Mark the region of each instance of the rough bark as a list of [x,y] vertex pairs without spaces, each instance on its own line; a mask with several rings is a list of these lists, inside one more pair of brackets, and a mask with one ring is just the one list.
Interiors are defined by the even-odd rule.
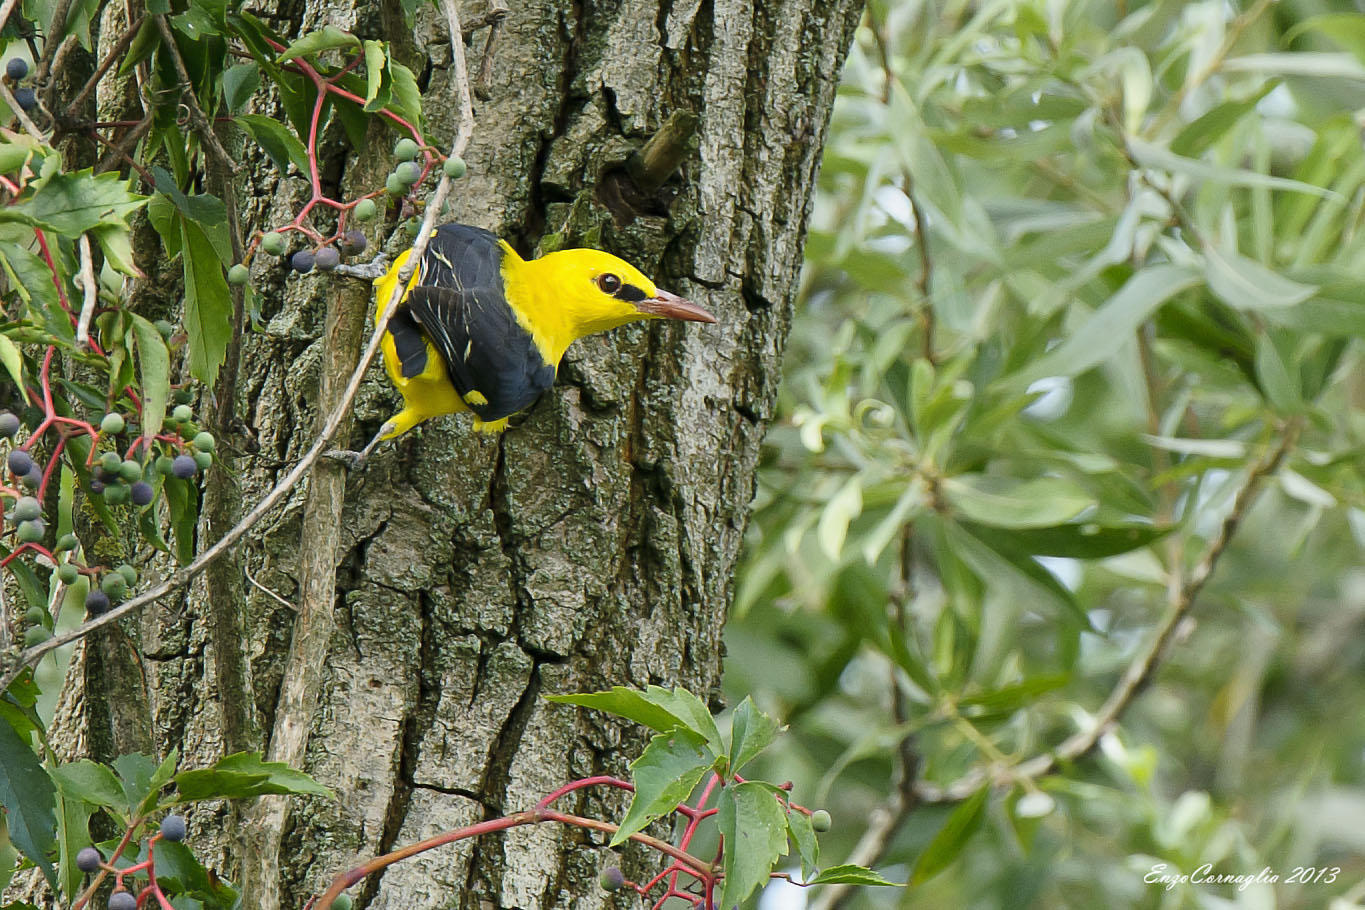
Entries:
[[[352,861],[457,825],[518,809],[568,779],[621,771],[643,742],[617,725],[542,701],[545,693],[660,682],[715,693],[721,666],[721,630],[753,486],[758,448],[774,398],[815,174],[837,80],[862,0],[524,0],[506,17],[451,218],[498,231],[529,255],[546,236],[612,249],[720,316],[720,326],[636,325],[574,345],[553,388],[518,428],[496,438],[475,436],[459,418],[440,419],[379,451],[364,472],[345,481],[333,631],[305,767],[341,798],[296,802],[284,850],[278,902],[295,907]],[[270,730],[295,614],[285,603],[306,595],[307,554],[317,541],[298,539],[308,491],[304,489],[243,546],[237,560],[255,583],[199,585],[183,602],[145,613],[140,622],[148,723],[159,752],[178,746],[188,763],[211,762],[232,740]],[[365,306],[364,294],[256,267],[266,330],[246,337],[237,385],[236,496],[250,503],[307,447],[315,421],[328,305]],[[443,850],[401,863],[364,888],[360,905],[378,908],[597,906],[595,877],[604,857],[581,832],[540,827]],[[429,136],[440,145],[454,132],[446,32],[433,10],[420,11],[414,41],[405,41],[397,7],[301,0],[281,4],[274,25],[290,34],[329,23],[394,42],[424,80]],[[629,156],[678,109],[697,114],[696,148],[657,197],[626,193]],[[299,182],[279,183],[264,155],[247,147],[238,191],[246,230],[283,221],[301,198]],[[233,808],[192,818],[195,850],[231,880],[240,868]],[[376,370],[359,401],[354,442],[368,437],[392,410],[396,398]],[[327,152],[327,177],[352,185],[358,168],[334,137]],[[579,811],[617,813],[620,799],[585,797]],[[238,627],[242,653],[223,654],[222,628]],[[471,69],[479,71],[487,30],[471,36]],[[105,647],[85,670],[86,683],[115,657]],[[102,709],[98,699],[72,697],[70,715]],[[250,681],[252,691],[223,691],[228,679]],[[463,7],[470,22],[486,10],[481,0]]]

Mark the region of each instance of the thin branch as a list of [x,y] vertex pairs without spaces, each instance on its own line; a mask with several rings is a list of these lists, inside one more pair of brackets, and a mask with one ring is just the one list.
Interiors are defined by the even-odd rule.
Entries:
[[145,16],[139,16],[124,32],[118,41],[110,50],[101,64],[65,109],[62,118],[68,120],[75,117],[77,112],[112,66],[122,60],[125,53],[136,36],[145,20]]
[[235,170],[238,165],[223,146],[213,130],[211,121],[201,108],[185,63],[164,15],[158,14],[154,18],[173,61],[181,84],[182,98],[189,112],[191,123],[201,142],[215,163],[230,170]]
[[1296,418],[1285,427],[1280,442],[1250,469],[1246,480],[1235,496],[1232,507],[1185,582],[1171,591],[1165,612],[1147,646],[1133,658],[1093,720],[1085,729],[1070,736],[1050,752],[1007,767],[977,768],[946,788],[923,784],[916,788],[921,800],[928,802],[961,801],[985,785],[1006,784],[1024,779],[1033,779],[1051,773],[1060,765],[1074,761],[1089,753],[1114,726],[1139,693],[1151,679],[1165,657],[1178,628],[1213,573],[1254,502],[1265,480],[1275,473],[1296,444],[1303,424]]
[[93,262],[88,234],[82,233],[78,242],[80,266],[79,278],[83,293],[83,304],[80,312],[76,329],[76,345],[85,348],[89,342],[89,327],[98,299],[98,285],[94,277]]
[[44,36],[44,50],[35,68],[34,83],[41,85],[46,79],[53,60],[61,44],[66,42],[54,42],[52,37],[65,31],[68,15],[72,6],[72,0],[59,0],[52,12],[48,31]]

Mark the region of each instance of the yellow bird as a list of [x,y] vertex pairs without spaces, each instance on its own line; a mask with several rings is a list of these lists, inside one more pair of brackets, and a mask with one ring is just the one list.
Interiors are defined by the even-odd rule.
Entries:
[[[489,231],[459,223],[436,229],[381,342],[385,368],[405,403],[352,463],[359,465],[381,440],[397,437],[424,421],[448,413],[472,412],[474,429],[495,434],[506,428],[509,417],[531,406],[552,385],[562,357],[573,340],[635,321],[659,318],[715,323],[715,317],[700,306],[659,288],[634,267],[613,255],[590,249],[564,250],[527,261]],[[403,253],[377,282],[376,320],[382,317],[410,251]]]

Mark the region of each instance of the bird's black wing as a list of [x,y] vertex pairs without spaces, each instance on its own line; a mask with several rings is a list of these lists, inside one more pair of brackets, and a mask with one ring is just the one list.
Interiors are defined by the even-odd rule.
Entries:
[[404,302],[404,307],[443,359],[453,386],[473,412],[485,421],[497,420],[529,407],[554,382],[555,368],[546,363],[529,333],[519,323],[500,291],[487,287],[459,291],[444,287],[421,286],[413,289]]
[[483,229],[461,224],[449,224],[436,229],[422,258],[420,285],[462,290],[502,287],[501,268],[504,251],[495,235]]

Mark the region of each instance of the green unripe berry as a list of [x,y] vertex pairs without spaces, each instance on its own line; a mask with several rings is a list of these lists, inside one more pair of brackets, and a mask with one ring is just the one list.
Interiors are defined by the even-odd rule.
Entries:
[[14,508],[14,518],[16,522],[29,521],[40,518],[42,514],[41,505],[36,498],[26,496],[18,499]]
[[73,550],[78,546],[79,542],[77,536],[73,533],[63,534],[56,543],[56,550],[60,551]]
[[179,388],[174,391],[172,398],[175,405],[188,405],[194,400],[194,393],[188,388]]
[[215,448],[216,442],[214,437],[209,431],[204,431],[197,434],[192,440],[195,447],[201,451],[208,452],[213,452]]
[[282,234],[273,231],[265,234],[261,243],[261,249],[268,254],[277,256],[285,254],[286,249],[286,241]]
[[187,404],[180,404],[175,407],[172,412],[172,419],[178,422],[185,422],[191,420],[193,415],[192,408]]
[[403,231],[410,237],[415,239],[420,231],[420,226],[421,222],[415,217],[404,222],[402,226]]
[[832,826],[832,819],[830,813],[822,808],[811,813],[811,819],[812,828],[817,832],[828,832]]
[[170,456],[164,454],[157,457],[155,461],[155,469],[159,474],[169,476],[172,471],[174,463],[174,459]]
[[373,199],[366,198],[359,201],[356,205],[353,211],[354,217],[359,221],[364,222],[372,220],[377,215],[377,206]]
[[105,574],[101,580],[100,585],[100,589],[111,598],[119,598],[126,592],[127,586],[127,580],[119,573],[115,571]]
[[31,606],[25,611],[24,615],[25,621],[31,625],[37,625],[44,624],[49,615],[44,607],[38,606]]
[[421,175],[421,168],[415,163],[410,161],[399,164],[395,169],[393,174],[405,187],[411,186],[417,182]]
[[464,176],[467,172],[467,165],[461,157],[455,156],[446,159],[443,165],[443,171],[447,177],[454,179],[458,179]]
[[34,520],[21,522],[18,526],[17,531],[18,540],[22,543],[37,543],[43,538],[45,531],[45,525],[40,518]]
[[74,584],[80,575],[78,568],[74,563],[66,562],[59,565],[58,570],[58,577],[63,584],[69,585]]
[[108,505],[121,505],[127,503],[131,495],[129,487],[120,483],[113,483],[105,486],[103,494],[105,501]]
[[169,340],[174,333],[174,325],[166,319],[156,320],[154,326],[163,339]]
[[121,414],[115,413],[110,413],[105,415],[101,422],[100,427],[101,431],[106,434],[115,434],[122,433],[125,428],[125,421]]
[[124,580],[128,586],[132,586],[136,584],[138,579],[138,574],[135,568],[130,565],[125,563],[118,566],[115,570]]
[[143,473],[141,463],[131,459],[122,462],[118,469],[119,476],[124,482],[131,483],[141,478]]
[[243,286],[249,283],[250,277],[250,270],[245,264],[239,263],[232,266],[228,271],[227,276],[227,280],[229,284],[237,286]]
[[214,458],[211,452],[200,451],[193,456],[195,462],[200,470],[207,470],[213,464]]
[[400,180],[396,174],[390,174],[386,180],[385,187],[386,191],[391,195],[397,197],[406,194],[408,187]]
[[123,463],[123,461],[116,452],[105,452],[101,457],[100,464],[106,474],[114,475],[118,473]]
[[413,139],[404,137],[398,140],[394,148],[394,157],[402,161],[410,161],[416,158],[420,151],[420,147]]
[[28,648],[37,646],[45,642],[51,638],[51,635],[45,627],[38,625],[28,627],[24,635],[24,647]]
[[615,892],[620,890],[625,884],[625,877],[621,869],[615,866],[609,866],[602,870],[599,876],[599,884],[602,889],[609,892]]
[[353,904],[352,898],[348,895],[343,893],[337,896],[332,902],[332,906],[333,910],[352,910]]

